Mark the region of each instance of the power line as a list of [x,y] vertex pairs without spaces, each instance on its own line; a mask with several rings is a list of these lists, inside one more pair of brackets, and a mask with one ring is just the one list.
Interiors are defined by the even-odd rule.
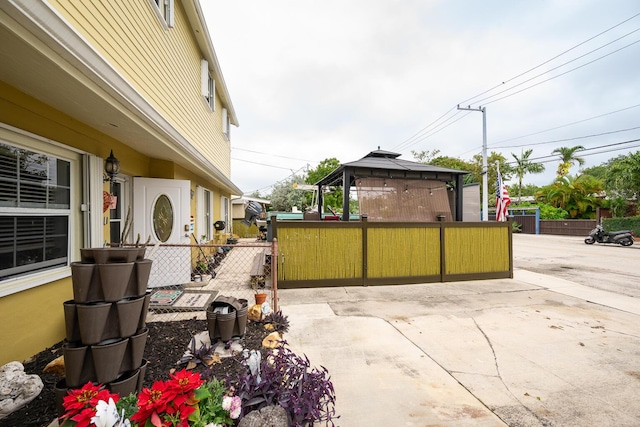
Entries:
[[231,159],[234,160],[249,163],[264,166],[274,168],[282,169],[287,170],[291,170],[289,169],[291,168],[272,165],[267,164],[258,162],[250,161],[242,159],[240,159],[232,157]]
[[[483,104],[485,106],[502,100],[518,94],[547,82],[555,79],[577,70],[607,57],[622,50],[632,46],[640,42],[640,40],[636,40],[636,41],[622,47],[606,54],[593,60],[552,77],[529,86],[522,89],[499,98],[493,100]],[[516,85],[516,86],[489,97],[484,99],[489,99],[500,94],[520,85]]]
[[468,112],[463,115],[445,126],[445,123],[452,119],[460,113],[459,111],[441,124],[442,128],[435,129],[430,133],[424,136],[417,140],[416,140],[400,149],[406,149],[416,144],[425,140],[438,133],[459,121],[466,117],[471,112]]
[[282,158],[286,159],[302,161],[309,163],[318,163],[316,162],[305,159],[302,159],[291,157],[286,156],[278,155],[271,153],[256,151],[252,150],[233,147],[232,150],[233,151],[235,150],[248,152],[262,155],[266,155],[274,157]]
[[[640,141],[640,139],[633,139],[625,141],[587,148],[583,150],[576,151],[576,153],[581,153],[580,156],[586,157],[594,155],[623,150],[636,147],[640,145],[636,145],[629,147],[621,147],[608,150],[605,150],[594,153],[590,153],[582,154],[584,152],[623,145],[635,143]],[[538,163],[546,163],[552,161],[557,161],[558,157],[558,154],[551,154],[549,155],[528,159],[530,161],[536,161],[546,159],[553,159],[546,161],[541,161]],[[516,161],[505,162],[510,165],[518,163]]]
[[595,134],[585,135],[581,136],[555,140],[533,143],[527,143],[518,145],[502,146],[490,146],[490,148],[519,148],[523,147],[543,145],[561,142],[571,141],[575,140],[591,138],[599,136],[609,135],[634,130],[640,129],[640,126],[635,127],[606,132]]
[[[588,157],[600,154],[623,150],[631,148],[635,148],[640,147],[640,144],[639,144],[629,147],[623,147],[610,150],[606,150],[601,152],[590,153],[582,154],[581,157]],[[545,156],[540,158],[541,159],[549,159],[547,160],[542,160],[537,163],[549,163],[558,161],[557,156]],[[505,162],[510,165],[512,164],[516,164],[516,162]],[[636,141],[640,141],[640,140],[636,140]]]
[[640,107],[640,103],[632,106],[626,107],[621,109],[598,115],[584,119],[576,121],[562,125],[550,128],[536,132],[516,137],[506,139],[495,142],[497,144],[527,137],[536,135],[550,131],[559,129],[584,122],[603,117],[620,112],[635,108]]
[[637,17],[640,16],[640,12],[609,28],[599,33],[576,45],[551,58],[513,77],[506,80],[490,89],[486,90],[479,94],[458,103],[459,106],[492,91],[493,90],[507,83],[525,75],[541,67],[562,56],[583,45],[608,32]]
[[284,178],[274,183],[264,187],[247,192],[249,193],[260,192],[260,191],[275,187],[276,185],[280,184],[293,177],[297,176],[300,172],[306,168],[307,168],[307,165],[305,165],[295,171],[290,170],[292,169],[287,168],[283,168],[283,169],[287,169],[291,171],[292,173]]
[[[622,47],[572,69],[566,71],[560,74],[534,84],[512,93],[506,95],[488,102],[484,104],[485,106],[510,97],[560,77],[584,67],[634,45],[640,43],[640,39]],[[416,140],[407,145],[405,142],[403,149],[410,147],[438,133],[466,116],[466,115],[442,128],[433,130],[431,133]],[[488,97],[484,98],[480,101],[491,99],[493,97],[506,92],[520,85],[539,77],[546,73],[543,73],[510,88]],[[455,117],[458,113],[446,120],[443,124]],[[447,111],[441,118],[448,114]],[[640,28],[633,31],[640,31]],[[560,68],[559,67],[553,68],[555,69]]]
[[[409,142],[419,135],[424,131],[430,127],[438,122],[451,112],[455,110],[455,108],[452,108],[446,112],[435,120],[410,137],[401,142],[392,148],[393,149],[400,149],[401,146],[408,142]],[[457,114],[460,112],[456,113]]]
[[[505,84],[521,77],[541,67],[612,30],[633,19],[640,16],[640,12],[607,29],[570,48],[555,56],[489,89],[484,91],[479,94],[460,102],[456,105],[463,105],[468,102],[486,94],[496,89]],[[437,130],[433,130],[429,135],[423,136],[426,131],[448,115],[455,108],[452,108],[437,119],[410,137],[396,145],[393,149],[407,148],[432,136],[445,129],[446,127]],[[640,42],[639,40],[600,57],[594,60],[553,77],[520,90],[489,102],[485,105],[510,97],[544,83],[584,67],[633,45]],[[639,28],[599,47],[589,52],[550,70],[547,73],[577,60],[609,45],[623,38],[640,30]],[[474,102],[475,105],[483,100],[487,100],[513,89],[546,73],[543,73],[493,95]]]

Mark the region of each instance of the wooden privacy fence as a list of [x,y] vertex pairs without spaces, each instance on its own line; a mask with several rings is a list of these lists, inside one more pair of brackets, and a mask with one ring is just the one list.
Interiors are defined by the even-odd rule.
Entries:
[[569,220],[540,220],[540,233],[543,234],[561,235],[580,236],[588,236],[591,230],[593,230],[598,222],[595,220],[580,220],[573,219]]
[[278,285],[279,289],[311,287],[383,285],[503,278],[513,278],[511,223],[507,222],[440,222],[412,223],[299,221],[272,221],[273,236],[278,238],[279,256],[277,261],[278,271]]

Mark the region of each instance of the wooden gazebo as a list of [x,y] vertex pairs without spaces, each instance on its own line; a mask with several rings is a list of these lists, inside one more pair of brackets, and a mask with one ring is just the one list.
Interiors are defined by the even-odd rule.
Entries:
[[[317,182],[318,192],[318,209],[322,209],[323,203],[322,196],[324,187],[339,186],[343,187],[343,221],[349,221],[349,207],[350,193],[352,186],[357,189],[361,212],[368,215],[370,221],[437,221],[448,220],[463,221],[463,178],[468,172],[399,159],[400,154],[382,150],[377,150],[356,161],[344,164]],[[363,203],[367,208],[371,212],[362,212]]]

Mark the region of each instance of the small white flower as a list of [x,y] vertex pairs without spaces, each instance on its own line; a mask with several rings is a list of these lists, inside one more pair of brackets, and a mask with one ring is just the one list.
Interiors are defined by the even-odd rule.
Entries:
[[224,396],[222,402],[222,409],[226,411],[231,411],[232,397],[228,396]]
[[96,407],[96,412],[95,416],[91,418],[91,422],[97,427],[112,427],[116,425],[120,419],[115,403],[111,397],[108,403],[102,400],[99,401]]
[[124,408],[122,411],[122,415],[119,415],[115,403],[112,398],[110,398],[108,403],[102,400],[98,401],[96,408],[96,412],[95,416],[91,418],[91,423],[97,427],[130,427],[130,422],[128,419],[124,419]]

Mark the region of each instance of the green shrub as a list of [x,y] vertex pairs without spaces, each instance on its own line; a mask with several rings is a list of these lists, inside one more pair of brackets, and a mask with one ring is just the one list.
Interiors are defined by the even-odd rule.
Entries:
[[568,218],[569,214],[566,210],[559,208],[554,207],[550,204],[540,203],[540,219],[542,220],[563,219]]
[[627,229],[633,230],[635,236],[640,236],[640,216],[633,217],[606,218],[602,218],[602,224],[605,230],[606,231],[629,230]]

